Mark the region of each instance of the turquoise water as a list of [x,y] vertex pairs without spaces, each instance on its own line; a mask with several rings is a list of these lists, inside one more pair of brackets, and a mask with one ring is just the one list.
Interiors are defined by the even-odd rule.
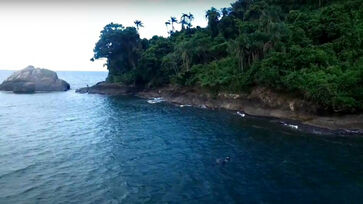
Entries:
[[[304,133],[281,125],[273,120],[253,118],[242,118],[234,113],[223,111],[215,111],[186,107],[182,108],[164,103],[148,104],[145,100],[131,97],[114,97],[98,95],[77,94],[72,90],[68,92],[22,95],[0,92],[0,203],[222,203],[363,203],[363,138],[328,135],[317,135]],[[93,84],[104,79],[107,73],[87,72],[60,72],[59,76],[69,82],[73,89]],[[216,163],[216,159],[231,156],[231,161],[223,165]],[[0,82],[11,73],[2,71],[0,75]]]

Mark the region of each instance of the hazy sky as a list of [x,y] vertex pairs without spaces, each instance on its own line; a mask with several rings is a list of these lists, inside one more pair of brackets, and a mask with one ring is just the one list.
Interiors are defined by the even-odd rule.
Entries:
[[[145,27],[140,29],[141,37],[149,38],[155,35],[161,35],[166,36],[166,28],[164,22],[170,18],[170,16],[175,16],[179,19],[182,12],[190,12],[194,14],[195,18],[193,25],[206,26],[207,22],[204,16],[206,10],[213,6],[217,8],[229,7],[233,0],[121,0],[92,0],[65,0],[61,1],[43,0],[0,0],[0,69],[21,69],[29,65],[46,68],[54,70],[85,70],[100,71],[107,70],[103,67],[104,61],[100,60],[93,62],[89,60],[93,55],[93,48],[99,37],[100,32],[105,25],[111,22],[123,24],[125,26],[132,26],[135,19],[141,20]],[[181,28],[178,24],[176,28]]]

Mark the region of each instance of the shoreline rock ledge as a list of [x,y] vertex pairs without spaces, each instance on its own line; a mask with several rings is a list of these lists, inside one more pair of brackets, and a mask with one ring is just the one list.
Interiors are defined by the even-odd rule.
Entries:
[[70,85],[65,80],[59,79],[56,72],[46,69],[36,68],[33,66],[29,66],[21,70],[14,73],[3,82],[0,86],[0,91],[11,91],[15,93],[29,93],[40,92],[61,91],[66,91],[70,89]]

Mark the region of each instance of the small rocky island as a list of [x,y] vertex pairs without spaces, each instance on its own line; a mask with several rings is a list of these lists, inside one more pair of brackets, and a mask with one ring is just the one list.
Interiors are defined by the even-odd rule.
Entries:
[[66,81],[59,79],[56,72],[47,69],[37,68],[33,66],[29,66],[21,70],[14,73],[3,82],[0,86],[0,91],[11,91],[15,93],[31,93],[38,92],[59,91],[66,91],[70,89],[70,85]]

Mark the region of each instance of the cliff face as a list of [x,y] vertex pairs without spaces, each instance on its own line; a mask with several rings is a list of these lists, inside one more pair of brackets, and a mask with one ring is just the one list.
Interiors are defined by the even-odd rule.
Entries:
[[303,124],[334,130],[338,130],[342,129],[353,130],[358,133],[363,133],[363,114],[348,115],[340,116],[331,115],[327,116],[318,115],[319,107],[313,103],[285,94],[275,92],[268,88],[258,87],[253,88],[249,94],[245,93],[237,94],[224,93],[214,94],[206,90],[195,88],[190,88],[171,86],[155,89],[137,90],[131,87],[106,83],[102,82],[92,87],[77,90],[77,92],[82,93],[104,94],[111,95],[135,95],[142,98],[155,98],[162,97],[165,101],[177,104],[189,105],[197,107],[215,109],[224,109],[237,111],[241,111],[249,115],[255,116],[268,117],[298,121]]
[[70,89],[70,85],[63,80],[59,79],[56,73],[50,70],[45,69],[35,68],[33,66],[29,66],[24,69],[14,73],[3,82],[0,86],[0,90],[7,91],[12,91],[16,93],[30,93],[40,91],[66,91]]

